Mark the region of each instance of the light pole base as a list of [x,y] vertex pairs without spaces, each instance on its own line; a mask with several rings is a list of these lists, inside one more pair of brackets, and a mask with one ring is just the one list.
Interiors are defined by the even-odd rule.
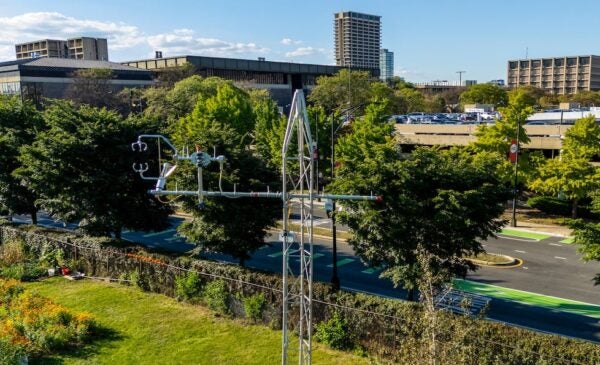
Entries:
[[338,276],[332,276],[331,280],[330,281],[332,288],[334,291],[338,291],[340,288],[340,280]]

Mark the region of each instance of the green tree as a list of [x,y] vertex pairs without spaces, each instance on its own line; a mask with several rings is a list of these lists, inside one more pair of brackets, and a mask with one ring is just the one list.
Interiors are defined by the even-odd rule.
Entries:
[[371,92],[370,85],[373,81],[368,71],[356,71],[343,69],[333,76],[324,76],[317,78],[317,84],[308,97],[308,100],[315,105],[324,107],[326,111],[330,112],[336,110],[340,111],[349,108],[365,105],[371,99]]
[[368,202],[343,201],[347,209],[340,214],[340,220],[348,225],[354,233],[350,242],[358,256],[370,265],[385,267],[382,276],[390,278],[396,286],[402,284],[409,290],[410,298],[423,271],[417,259],[417,251],[420,246],[438,258],[436,271],[448,272],[447,277],[462,276],[475,267],[464,257],[483,251],[479,241],[487,238],[502,228],[503,222],[497,219],[503,210],[501,203],[507,198],[506,191],[498,182],[494,167],[491,163],[482,162],[475,164],[468,154],[452,150],[448,152],[418,147],[406,160],[399,159],[397,148],[391,136],[393,126],[386,123],[381,109],[371,105],[364,118],[355,123],[350,134],[341,138],[338,149],[341,163],[333,187],[336,192],[350,194],[368,194],[372,192],[383,196],[383,202],[378,205]]
[[530,106],[535,107],[540,105],[540,99],[545,96],[546,96],[546,92],[542,89],[532,86],[526,85],[528,86],[522,86],[512,90],[508,92],[509,100],[517,94],[523,94],[520,96],[523,100],[523,103]]
[[569,129],[566,133],[561,156],[547,161],[540,169],[538,178],[531,182],[530,188],[536,192],[556,196],[561,194],[572,201],[572,217],[577,218],[578,202],[600,187],[600,175],[597,168],[591,164],[591,158],[600,154],[600,128],[597,124],[594,117],[590,116],[576,121],[574,126]]
[[[569,223],[570,228],[572,229],[576,244],[580,245],[579,250],[582,254],[583,260],[588,261],[600,261],[600,223],[596,222],[587,222],[580,219],[572,220]],[[592,207],[593,205],[595,213],[600,213],[600,209],[597,208],[600,204],[600,195],[596,194],[594,197]],[[595,285],[600,285],[600,272],[594,277]]]
[[32,143],[37,133],[43,131],[43,121],[37,110],[28,102],[23,102],[15,97],[0,97],[0,210],[8,210],[9,214],[30,214],[33,223],[37,224],[37,206],[35,202],[37,198],[35,190],[29,189],[18,176],[13,175],[15,171],[22,166],[19,156],[21,148]]
[[422,93],[415,89],[411,88],[402,88],[397,94],[401,100],[401,104],[405,106],[405,113],[418,112],[424,111],[426,107],[426,100]]
[[460,102],[462,105],[469,104],[492,104],[496,106],[506,106],[509,100],[507,93],[504,89],[494,84],[487,83],[485,84],[477,84],[470,87],[460,95]]
[[65,221],[78,221],[81,229],[93,235],[113,235],[119,239],[123,229],[160,230],[167,226],[167,218],[171,210],[149,195],[147,191],[151,186],[130,168],[137,157],[131,151],[130,144],[140,133],[153,132],[154,126],[142,119],[133,118],[124,120],[115,112],[86,106],[76,108],[73,104],[61,101],[55,103],[44,112],[44,119],[49,129],[38,134],[32,145],[23,147],[21,155],[22,168],[16,172],[32,191],[39,192],[39,205],[53,216]]
[[281,148],[285,131],[286,120],[278,111],[277,105],[266,90],[251,90],[249,94],[251,101],[255,122],[255,127],[253,133],[256,150],[263,160],[267,162],[272,166],[280,166],[281,162]]
[[492,125],[482,125],[478,127],[475,133],[477,140],[468,146],[476,153],[486,152],[486,157],[492,154],[496,156],[497,166],[497,170],[501,179],[505,183],[509,183],[514,178],[513,165],[508,159],[511,141],[517,140],[517,126],[519,129],[519,181],[524,182],[534,173],[533,165],[531,161],[536,159],[535,154],[531,154],[521,149],[521,145],[529,143],[530,140],[524,127],[527,119],[534,112],[532,107],[530,106],[528,96],[521,91],[510,95],[509,104],[505,107],[498,108],[502,114],[502,119],[498,120]]
[[[216,95],[205,100],[199,100],[193,112],[181,119],[174,125],[172,139],[179,146],[197,146],[212,153],[225,156],[226,161],[221,172],[218,164],[214,163],[203,170],[204,189],[219,191],[266,191],[269,187],[274,191],[280,184],[279,177],[275,170],[249,148],[252,142],[250,135],[253,131],[253,117],[261,113],[257,108],[253,112],[249,95],[227,83],[218,86]],[[269,227],[274,225],[280,214],[280,203],[277,199],[221,198],[206,198],[201,205],[198,199],[184,199],[184,208],[193,215],[193,219],[181,225],[179,230],[182,235],[197,245],[199,251],[226,253],[239,260],[242,265],[255,251],[263,245]],[[198,188],[195,168],[182,165],[179,173],[174,176],[180,189],[194,190]],[[268,114],[272,111],[262,110]]]

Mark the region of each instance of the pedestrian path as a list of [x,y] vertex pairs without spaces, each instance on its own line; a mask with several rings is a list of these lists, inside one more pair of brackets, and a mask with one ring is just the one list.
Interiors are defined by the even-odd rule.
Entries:
[[495,285],[481,283],[468,280],[454,279],[454,287],[460,290],[495,298],[509,300],[528,305],[536,306],[558,311],[566,312],[600,319],[600,306],[592,304],[551,296],[497,286]]

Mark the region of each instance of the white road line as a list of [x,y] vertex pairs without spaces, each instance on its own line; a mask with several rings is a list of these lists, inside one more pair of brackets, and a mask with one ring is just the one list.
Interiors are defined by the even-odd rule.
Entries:
[[562,247],[563,245],[555,243],[549,243],[549,245],[555,246]]
[[514,251],[520,253],[524,253],[522,254],[526,253],[526,251],[518,250],[514,250]]
[[528,267],[524,267],[526,266],[522,267],[524,270],[528,270]]
[[566,258],[557,256],[554,257],[557,259],[566,260]]

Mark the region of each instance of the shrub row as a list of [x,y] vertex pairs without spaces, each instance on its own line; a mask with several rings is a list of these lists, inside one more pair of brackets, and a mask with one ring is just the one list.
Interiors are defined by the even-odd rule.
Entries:
[[[243,317],[279,328],[281,324],[282,286],[279,275],[244,268],[237,266],[149,252],[140,246],[130,245],[124,246],[108,239],[79,237],[71,233],[49,231],[37,228],[0,225],[0,244],[16,239],[24,240],[30,252],[41,258],[49,251],[61,250],[66,259],[90,276],[124,278],[144,290],[161,293],[192,302],[202,301],[214,309],[233,316]],[[420,363],[429,347],[426,332],[424,314],[420,305],[358,293],[332,292],[327,284],[314,283],[313,323],[317,323],[315,334],[317,338],[335,347],[360,349],[385,361],[403,364]],[[478,364],[600,364],[600,345],[525,330],[466,316],[459,316],[443,312],[440,322],[439,348],[443,363]],[[290,325],[297,324],[298,308],[291,308]]]

